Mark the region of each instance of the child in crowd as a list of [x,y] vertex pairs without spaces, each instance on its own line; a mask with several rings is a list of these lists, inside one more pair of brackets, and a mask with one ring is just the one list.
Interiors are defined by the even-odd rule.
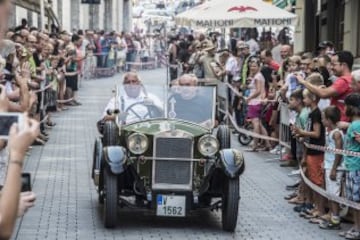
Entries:
[[[289,58],[289,66],[288,70],[289,74],[287,76],[285,80],[285,84],[284,85],[280,91],[283,98],[284,99],[288,102],[291,94],[298,89],[301,89],[302,87],[298,81],[296,77],[296,74],[300,71],[301,59],[300,57],[295,55]],[[281,160],[285,161],[279,166],[284,167],[293,166],[291,167],[297,166],[296,157],[296,140],[292,138],[291,143],[291,151],[284,155],[282,159]],[[296,113],[293,111],[289,111],[289,120],[290,124],[294,124],[295,120]]]
[[[303,90],[299,89],[293,92],[290,96],[289,103],[289,109],[294,111],[297,113],[295,121],[295,126],[300,129],[305,130],[306,128],[309,115],[309,109],[305,107],[304,108],[303,97]],[[302,181],[301,180],[298,191],[297,196],[289,200],[289,203],[302,204],[304,203],[304,182]],[[296,156],[298,163],[301,163],[304,153],[303,139],[298,137],[296,139]],[[294,139],[297,136],[293,134]],[[303,207],[305,207],[304,204]]]
[[[340,196],[341,190],[341,180],[344,173],[342,165],[342,155],[337,154],[337,155],[331,152],[325,152],[324,157],[325,183],[325,187],[327,192],[334,195]],[[327,128],[326,137],[326,146],[331,148],[342,149],[343,147],[343,132],[337,128],[336,124],[340,121],[341,113],[339,109],[335,106],[330,106],[325,108],[322,114],[322,124]],[[340,229],[339,204],[335,202],[330,202],[330,208],[331,216],[329,220],[326,220],[320,223],[320,228],[325,229]]]
[[[322,123],[321,118],[321,112],[318,106],[319,98],[306,89],[304,91],[303,89],[304,105],[310,108],[309,118],[308,118],[306,130],[302,130],[299,126],[294,126],[292,130],[294,135],[298,137],[303,137],[305,142],[310,144],[314,144],[322,146],[326,145],[325,144],[325,129]],[[324,182],[324,175],[322,166],[324,158],[324,153],[320,151],[306,148],[304,156],[301,163],[302,166],[306,167],[305,173],[310,180],[315,184],[323,188]],[[305,186],[306,206],[302,211],[311,216],[317,217],[325,215],[324,214],[323,198],[318,194],[314,192],[309,188]],[[312,202],[315,204],[315,208],[311,207]]]
[[[347,131],[345,138],[344,150],[347,150],[355,152],[360,152],[360,143],[356,141],[355,137],[360,131],[360,93],[350,93],[345,99],[345,110],[346,116],[352,121]],[[356,202],[360,202],[360,157],[348,156],[343,157],[346,170],[346,197],[350,200]],[[346,237],[346,239],[360,239],[360,211],[354,209],[354,225],[349,231],[339,234]]]

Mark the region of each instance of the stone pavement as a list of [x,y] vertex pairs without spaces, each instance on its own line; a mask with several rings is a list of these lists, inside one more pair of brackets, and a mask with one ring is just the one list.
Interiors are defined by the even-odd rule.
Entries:
[[[207,240],[218,239],[317,239],[339,239],[336,231],[324,231],[297,216],[290,205],[282,198],[289,193],[284,190],[284,186],[294,181],[286,175],[290,170],[280,168],[277,160],[265,160],[275,157],[262,153],[245,153],[246,170],[240,181],[241,195],[240,207],[237,230],[234,234],[221,231],[220,212],[199,211],[184,219],[165,219],[157,218],[145,212],[137,210],[120,209],[118,225],[115,229],[105,229],[102,222],[101,209],[97,200],[97,194],[90,175],[94,139],[98,134],[95,126],[111,94],[112,89],[116,81],[121,82],[119,75],[113,78],[92,80],[83,82],[80,91],[80,100],[83,105],[63,112],[54,114],[53,119],[57,124],[50,132],[50,141],[43,147],[34,147],[26,162],[25,171],[32,173],[33,190],[37,195],[36,206],[27,213],[24,218],[19,219],[13,238],[20,240],[67,239],[71,240],[78,239],[84,240],[91,239],[124,239],[128,240],[157,239]],[[147,82],[165,83],[165,69],[140,72],[143,80]],[[233,135],[233,147],[242,149]]]

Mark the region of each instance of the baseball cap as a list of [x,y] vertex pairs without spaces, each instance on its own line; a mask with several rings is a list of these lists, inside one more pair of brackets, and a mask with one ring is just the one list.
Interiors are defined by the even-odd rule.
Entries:
[[237,43],[236,47],[239,49],[250,48],[249,45],[250,44],[245,43],[247,42],[241,41]]

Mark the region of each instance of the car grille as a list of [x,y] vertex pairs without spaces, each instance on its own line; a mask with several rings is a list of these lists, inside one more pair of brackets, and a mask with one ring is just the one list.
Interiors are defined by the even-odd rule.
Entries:
[[187,185],[191,184],[192,170],[192,161],[164,160],[157,160],[156,157],[161,158],[192,158],[192,139],[184,138],[170,138],[156,138],[155,161],[155,170],[154,177],[155,184],[170,184]]

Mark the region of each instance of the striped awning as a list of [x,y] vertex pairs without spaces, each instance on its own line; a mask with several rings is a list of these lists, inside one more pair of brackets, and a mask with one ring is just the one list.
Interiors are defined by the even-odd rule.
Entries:
[[297,1],[295,0],[273,0],[273,5],[277,6],[278,7],[283,9],[287,7],[288,5],[293,4]]

